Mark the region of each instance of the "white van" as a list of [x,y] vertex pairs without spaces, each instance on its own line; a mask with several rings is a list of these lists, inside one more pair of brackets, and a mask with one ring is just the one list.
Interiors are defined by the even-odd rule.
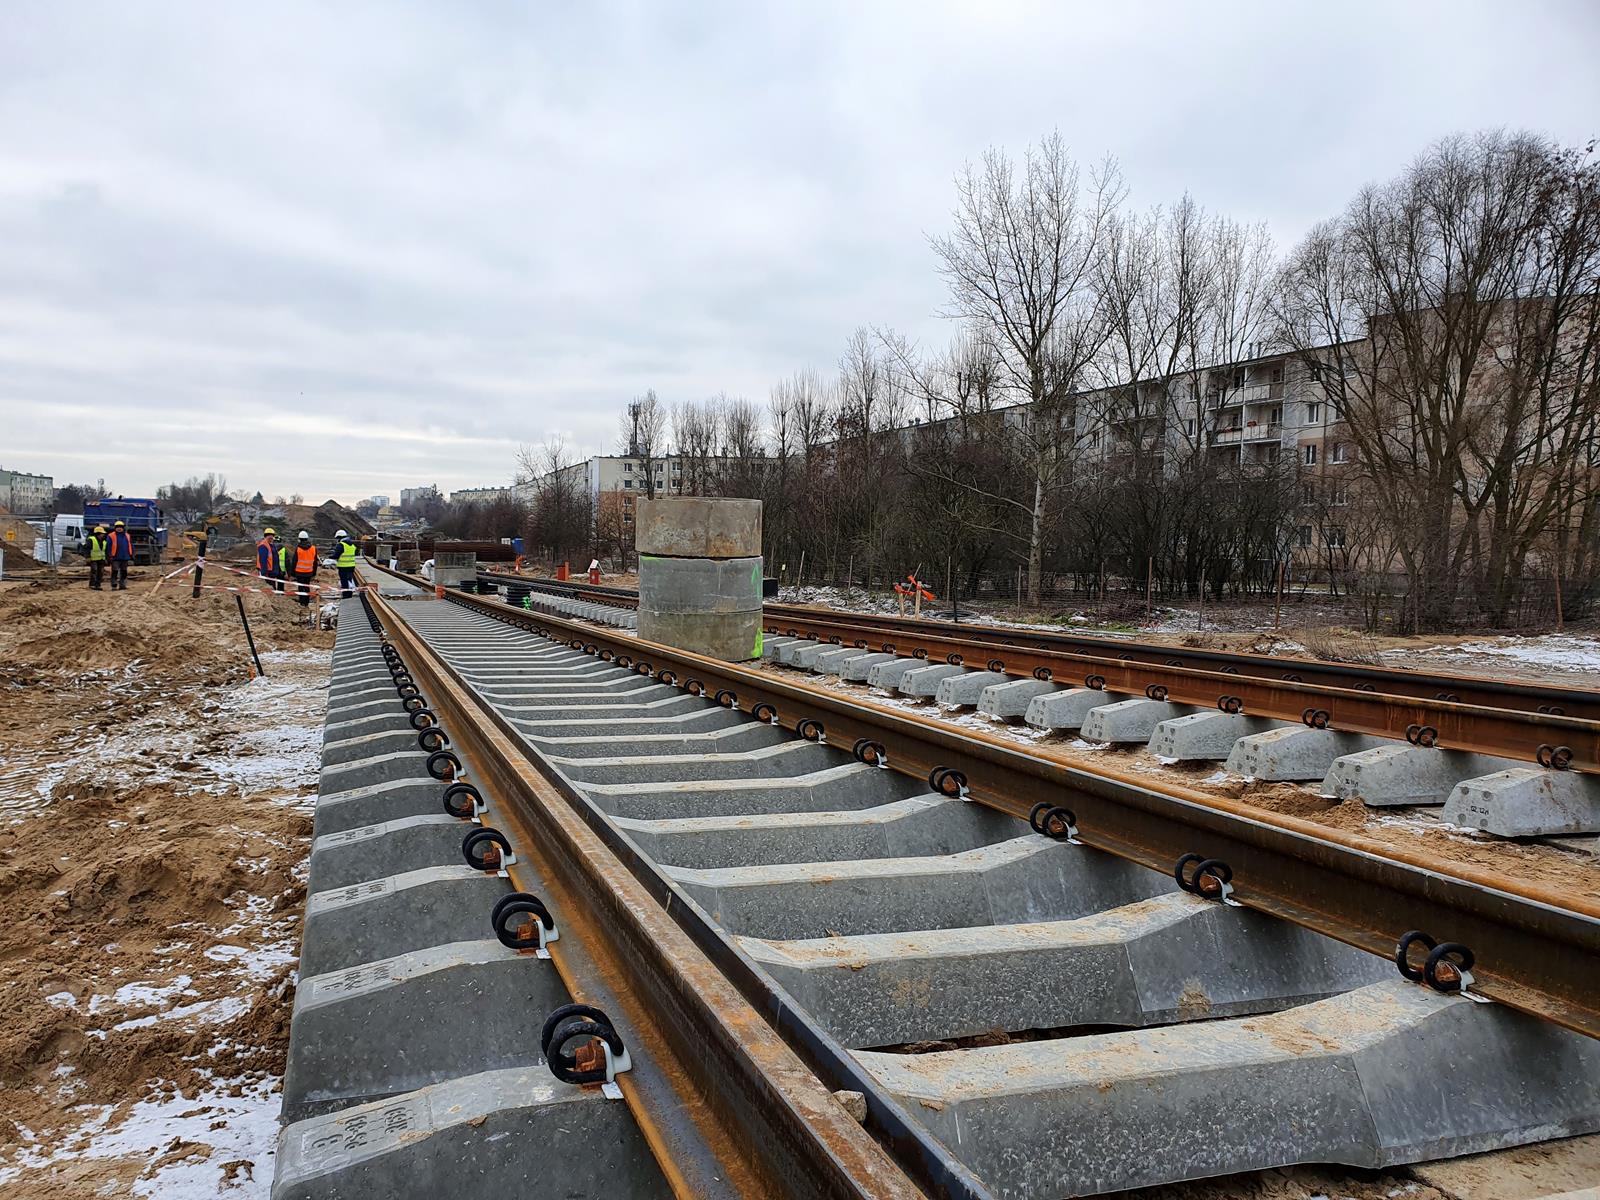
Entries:
[[53,521],[38,520],[28,522],[40,536],[34,557],[42,562],[59,562],[62,552],[81,554],[86,539],[82,515],[57,515]]

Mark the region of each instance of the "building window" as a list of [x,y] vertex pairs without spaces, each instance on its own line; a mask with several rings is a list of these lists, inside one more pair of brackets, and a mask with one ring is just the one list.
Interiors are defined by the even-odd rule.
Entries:
[[1318,449],[1316,444],[1312,443],[1308,443],[1302,447],[1303,462],[1307,465],[1316,465],[1318,458]]
[[623,485],[625,489],[633,489],[633,482],[630,478],[629,480],[624,480]]
[[1324,537],[1326,545],[1330,548],[1343,548],[1345,544],[1345,530],[1341,527],[1331,527],[1325,530]]
[[1283,415],[1283,410],[1281,406],[1275,406],[1269,410],[1269,426],[1275,427],[1282,425]]
[[1307,413],[1306,420],[1307,424],[1319,424],[1321,403],[1312,401],[1307,403]]
[[1317,490],[1314,484],[1307,483],[1302,486],[1302,503],[1308,506],[1315,505],[1317,498]]
[[634,465],[631,461],[624,463],[624,468],[625,472],[631,474],[634,469]]
[[1350,461],[1349,448],[1348,444],[1342,443],[1337,443],[1331,448],[1330,457],[1330,462],[1335,463],[1342,463]]
[[1336,483],[1330,488],[1329,504],[1335,506],[1347,506],[1349,502],[1349,492],[1348,485],[1344,483]]
[[1184,431],[1185,435],[1192,438],[1196,435],[1197,424],[1195,419],[1186,419],[1184,422]]
[[1309,548],[1312,543],[1312,527],[1308,525],[1298,527],[1297,538],[1298,543],[1301,548]]

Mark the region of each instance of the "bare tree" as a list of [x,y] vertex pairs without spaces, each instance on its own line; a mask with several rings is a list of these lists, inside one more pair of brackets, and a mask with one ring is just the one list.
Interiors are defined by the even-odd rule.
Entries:
[[656,491],[656,467],[666,457],[667,412],[653,388],[630,401],[622,417],[619,449],[623,454],[635,459],[644,472],[643,490],[648,498],[654,498]]
[[529,548],[544,552],[552,562],[565,561],[588,545],[593,532],[593,517],[588,483],[582,472],[582,463],[571,459],[563,439],[552,434],[540,448],[523,445],[517,455],[517,489],[530,495],[526,538]]
[[1593,172],[1536,136],[1496,132],[1438,142],[1392,183],[1364,188],[1340,219],[1317,226],[1296,251],[1279,279],[1278,310],[1284,337],[1314,373],[1358,459],[1360,475],[1389,519],[1410,592],[1400,615],[1406,625],[1435,628],[1449,622],[1462,580],[1476,578],[1487,591],[1489,607],[1503,617],[1510,601],[1510,580],[1550,522],[1572,511],[1555,479],[1578,483],[1593,455],[1595,219]]
[[1003,150],[991,149],[978,167],[969,163],[956,179],[958,200],[951,234],[930,239],[950,292],[946,315],[991,329],[1008,383],[1028,408],[1010,427],[1024,449],[1033,484],[1028,551],[1029,598],[1038,602],[1050,500],[1068,473],[1077,432],[1076,398],[1107,333],[1096,311],[1095,267],[1104,247],[1110,217],[1123,195],[1116,166],[1108,161],[1083,180],[1058,133],[1052,133],[1025,154],[1020,173]]

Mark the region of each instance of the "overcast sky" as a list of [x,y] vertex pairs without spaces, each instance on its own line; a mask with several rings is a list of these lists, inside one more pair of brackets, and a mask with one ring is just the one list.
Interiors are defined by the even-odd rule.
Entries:
[[727,392],[764,400],[772,381],[807,364],[831,371],[852,328],[882,323],[942,345],[941,290],[925,237],[947,225],[954,169],[992,144],[1016,150],[1056,127],[1081,159],[1116,155],[1141,208],[1192,193],[1204,206],[1268,225],[1284,247],[1366,181],[1390,176],[1434,137],[1499,124],[1583,142],[1600,131],[1600,4],[992,3],[477,4],[6,2],[0,24],[0,464],[138,494],[170,479],[218,471],[236,488],[346,500],[432,481],[445,490],[508,481],[517,446],[562,434],[576,454],[614,452],[619,408],[648,386],[669,402]]

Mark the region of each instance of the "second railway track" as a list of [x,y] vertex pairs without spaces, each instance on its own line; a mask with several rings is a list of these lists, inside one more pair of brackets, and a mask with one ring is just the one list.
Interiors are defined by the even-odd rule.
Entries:
[[[383,605],[394,637],[437,658],[435,688],[457,689],[508,755],[522,755],[580,817],[830,1090],[862,1096],[866,1130],[928,1194],[1034,1197],[1087,1194],[1302,1161],[1381,1167],[1600,1128],[1600,1042],[1558,1027],[1600,1033],[1593,967],[1600,950],[1600,914],[1494,877],[1442,871],[1300,824],[1049,764],[1004,745],[588,626],[455,596]],[[1421,929],[1405,967],[1437,986],[1402,978],[1391,957],[1402,934]],[[1461,964],[1476,955],[1469,995],[1453,994]]]

